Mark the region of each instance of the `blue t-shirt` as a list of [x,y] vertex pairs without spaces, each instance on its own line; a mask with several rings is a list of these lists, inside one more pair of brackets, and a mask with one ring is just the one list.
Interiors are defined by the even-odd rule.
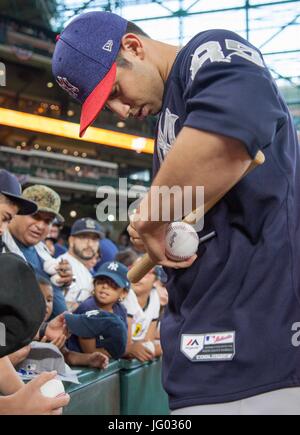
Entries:
[[[19,248],[28,262],[33,268],[37,274],[46,278],[49,280],[52,278],[44,271],[43,265],[44,263],[42,259],[38,254],[34,246],[28,247],[24,245],[20,242],[18,240],[14,239]],[[63,292],[61,288],[51,284],[53,289],[53,311],[51,317],[51,319],[68,310],[67,308]]]
[[118,247],[116,246],[114,242],[107,238],[105,238],[100,240],[100,244],[101,260],[97,263],[95,267],[94,266],[93,274],[96,274],[100,267],[105,263],[110,261],[114,261],[116,256],[119,251]]
[[[101,310],[97,304],[94,296],[91,296],[79,305],[74,314],[84,314],[90,311]],[[120,317],[125,324],[127,330],[128,328],[127,315],[127,311],[125,307],[121,303],[117,302],[113,307],[113,313]],[[70,350],[78,352],[81,352],[79,341],[77,336],[73,335],[68,339],[67,347]],[[96,341],[96,347],[99,348],[104,347],[100,340],[97,336]]]
[[57,258],[61,256],[62,255],[63,255],[68,252],[67,248],[63,246],[61,246],[61,245],[57,243],[54,245],[55,249],[54,258]]
[[154,176],[158,170],[180,131],[185,126],[235,138],[241,140],[252,157],[262,149],[267,161],[243,179],[205,216],[204,228],[199,235],[215,230],[218,236],[198,246],[198,260],[189,268],[184,270],[166,269],[168,276],[169,303],[161,325],[161,339],[164,351],[163,370],[163,384],[169,395],[171,409],[184,407],[233,401],[281,388],[300,385],[300,344],[299,340],[300,304],[300,205],[299,150],[295,128],[287,107],[258,50],[236,34],[223,30],[204,31],[194,37],[179,53],[166,83],[162,108],[157,128],[157,138],[154,157]]

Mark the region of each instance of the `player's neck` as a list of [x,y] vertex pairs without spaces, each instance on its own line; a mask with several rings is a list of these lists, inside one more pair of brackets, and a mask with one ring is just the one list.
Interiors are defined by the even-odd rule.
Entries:
[[154,53],[153,58],[159,70],[161,76],[165,84],[167,80],[171,71],[172,67],[174,63],[180,47],[168,44],[158,41],[150,39],[150,41],[152,48],[151,52]]

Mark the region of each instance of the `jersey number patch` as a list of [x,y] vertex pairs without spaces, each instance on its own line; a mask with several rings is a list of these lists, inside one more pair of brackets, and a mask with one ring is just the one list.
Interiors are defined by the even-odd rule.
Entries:
[[262,57],[258,51],[238,41],[234,40],[226,39],[225,41],[226,49],[233,52],[226,56],[225,55],[219,42],[217,41],[210,41],[201,45],[197,49],[192,57],[191,68],[190,67],[192,80],[194,80],[197,73],[206,61],[215,62],[220,62],[231,63],[232,57],[234,56],[238,56],[257,65],[261,67],[265,67]]

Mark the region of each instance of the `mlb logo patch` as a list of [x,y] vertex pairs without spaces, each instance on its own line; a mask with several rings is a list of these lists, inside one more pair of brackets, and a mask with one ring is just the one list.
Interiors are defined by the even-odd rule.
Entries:
[[235,355],[235,331],[230,331],[228,332],[223,332],[217,333],[182,335],[181,340],[181,351],[191,362],[212,362],[231,361]]

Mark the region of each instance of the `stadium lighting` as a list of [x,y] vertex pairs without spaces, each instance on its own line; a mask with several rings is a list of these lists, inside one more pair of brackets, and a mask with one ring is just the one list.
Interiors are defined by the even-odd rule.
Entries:
[[144,153],[153,154],[154,144],[153,139],[145,138],[140,138],[136,136],[124,133],[92,127],[90,127],[83,138],[79,138],[79,124],[36,115],[12,110],[4,108],[0,108],[0,125],[4,125],[27,130],[69,138],[82,141],[95,143],[113,147],[136,151]]

